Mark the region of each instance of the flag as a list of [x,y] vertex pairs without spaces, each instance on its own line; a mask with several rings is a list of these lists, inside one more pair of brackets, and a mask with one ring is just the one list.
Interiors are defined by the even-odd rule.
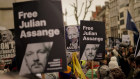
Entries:
[[133,20],[128,10],[127,12],[127,18],[126,29],[129,30],[139,33]]
[[73,68],[73,72],[75,75],[80,77],[80,79],[86,79],[86,77],[82,69],[77,57],[77,52],[73,52],[72,54],[72,58]]
[[134,41],[134,45],[136,45],[139,35],[139,32],[130,14],[128,10],[127,12],[127,18],[126,29],[129,30],[133,31],[134,33],[133,32],[134,36],[133,34]]

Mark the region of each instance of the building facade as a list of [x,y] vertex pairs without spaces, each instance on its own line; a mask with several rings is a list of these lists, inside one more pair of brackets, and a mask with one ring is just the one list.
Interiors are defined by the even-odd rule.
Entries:
[[134,20],[138,29],[139,29],[139,33],[140,31],[140,0],[129,0],[134,2],[132,2],[134,5],[134,10],[133,8],[134,12],[133,10],[134,14],[133,17],[134,15]]
[[13,29],[14,27],[14,22],[13,9],[13,3],[16,2],[29,1],[31,0],[0,0],[0,26],[5,27],[8,29]]
[[100,7],[102,6],[96,6],[96,11],[91,13],[93,14],[92,15],[91,20],[96,20],[98,18],[96,18],[98,13],[100,12],[102,8]]
[[0,0],[0,26],[5,27],[9,29],[14,28],[14,23],[13,12],[12,3],[15,1],[11,0]]
[[109,3],[109,10],[110,18],[109,16],[110,20],[110,25],[111,33],[111,37],[118,38],[119,37],[118,32],[118,25],[119,27],[118,23],[119,13],[118,0],[110,0]]
[[103,8],[99,11],[101,12],[98,12],[96,18],[95,16],[93,20],[100,21],[101,21],[105,22],[106,32],[106,42],[107,46],[109,43],[108,40],[109,42],[109,37],[118,38],[122,39],[122,36],[125,35],[129,35],[130,39],[130,45],[134,46],[134,44],[133,31],[128,30],[126,29],[127,15],[127,11],[129,11],[135,23],[137,28],[139,31],[140,33],[140,0],[109,0],[109,2],[106,2],[104,7],[101,7]]

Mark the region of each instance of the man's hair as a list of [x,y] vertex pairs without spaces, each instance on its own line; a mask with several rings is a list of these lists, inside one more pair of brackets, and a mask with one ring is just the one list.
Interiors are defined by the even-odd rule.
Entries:
[[70,29],[75,29],[75,30],[78,34],[78,28],[75,26],[68,26],[66,29],[67,33],[69,30]]
[[137,56],[135,59],[136,64],[137,66],[140,65],[140,56]]
[[[11,31],[9,30],[2,30],[0,33],[3,34],[1,33],[6,32],[10,38],[10,39],[7,40],[9,41],[13,40],[13,35]],[[3,41],[3,40],[2,39],[2,41]]]
[[126,79],[124,72],[121,72],[123,71],[119,68],[113,68],[115,69],[111,69],[111,72],[114,78],[115,79]]
[[135,61],[135,59],[134,54],[131,54],[128,58],[128,59],[131,63]]
[[79,38],[79,34],[78,27],[76,26],[68,26],[66,29],[68,35],[70,29],[75,29],[75,31],[78,35]]

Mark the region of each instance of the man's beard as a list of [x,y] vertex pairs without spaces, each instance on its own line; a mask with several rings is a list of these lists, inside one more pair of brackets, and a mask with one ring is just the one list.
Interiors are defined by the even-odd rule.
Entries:
[[89,54],[88,56],[87,54],[87,59],[90,60],[92,59],[93,60],[95,56],[94,54]]
[[38,68],[40,66],[44,67],[43,66],[41,63],[37,62],[36,62],[32,64],[31,67],[32,68],[33,67]]
[[93,58],[95,56],[93,55],[88,55],[88,57]]
[[32,73],[39,73],[44,72],[44,68],[45,69],[42,63],[36,62],[34,63],[33,63],[29,69],[31,72]]

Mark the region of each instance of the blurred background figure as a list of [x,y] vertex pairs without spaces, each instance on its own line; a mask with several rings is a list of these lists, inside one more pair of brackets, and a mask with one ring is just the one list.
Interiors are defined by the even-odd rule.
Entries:
[[3,60],[0,60],[0,74],[4,73],[4,70],[5,64]]
[[110,70],[112,75],[113,75],[113,78],[116,79],[126,79],[125,75],[120,68],[115,68]]
[[119,68],[118,61],[117,63],[117,59],[114,55],[112,58],[111,56],[111,59],[109,63],[109,68],[111,69],[115,68]]

